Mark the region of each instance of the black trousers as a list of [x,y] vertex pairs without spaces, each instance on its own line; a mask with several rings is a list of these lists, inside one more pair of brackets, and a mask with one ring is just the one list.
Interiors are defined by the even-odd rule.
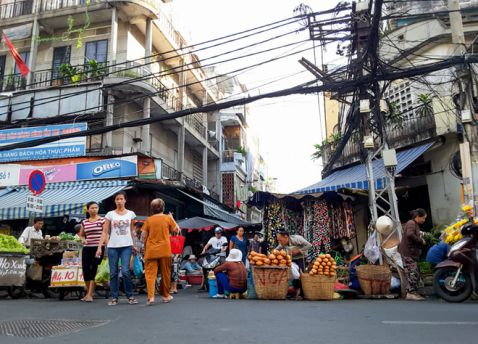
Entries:
[[95,278],[99,264],[100,264],[103,258],[104,252],[104,246],[102,249],[101,257],[99,258],[95,257],[98,247],[94,247],[83,247],[82,256],[82,266],[84,281],[86,282],[93,281]]

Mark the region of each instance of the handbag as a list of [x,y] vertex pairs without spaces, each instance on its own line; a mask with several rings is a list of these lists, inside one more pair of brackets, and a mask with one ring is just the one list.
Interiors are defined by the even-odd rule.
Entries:
[[172,254],[181,254],[183,250],[185,241],[185,237],[180,235],[176,235],[178,236],[170,236],[170,240],[171,250]]

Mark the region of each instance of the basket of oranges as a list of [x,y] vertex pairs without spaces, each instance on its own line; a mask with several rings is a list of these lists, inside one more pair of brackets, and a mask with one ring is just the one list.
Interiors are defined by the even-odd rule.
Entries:
[[336,278],[336,263],[330,254],[320,254],[315,261],[307,273],[303,273],[301,276],[301,281],[305,299],[312,300],[332,300],[334,295]]

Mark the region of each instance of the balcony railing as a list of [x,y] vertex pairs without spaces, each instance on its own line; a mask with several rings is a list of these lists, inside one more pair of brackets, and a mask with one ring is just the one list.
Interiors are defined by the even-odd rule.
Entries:
[[[58,86],[102,80],[108,76],[135,79],[139,82],[144,82],[156,89],[156,95],[166,103],[168,107],[175,111],[179,110],[181,106],[179,99],[173,95],[161,81],[159,77],[150,72],[149,68],[141,64],[134,62],[126,62],[109,66],[106,64],[100,64],[98,68],[94,70],[88,65],[82,65],[74,66],[77,71],[76,75],[68,77],[64,76],[58,69],[41,70],[33,73],[33,82],[29,87],[33,89],[43,88],[53,86]],[[0,91],[14,91],[26,89],[27,83],[25,78],[22,78],[20,74],[11,74],[9,75],[0,76]],[[124,83],[125,85],[131,83]]]
[[181,176],[180,172],[168,165],[163,162],[161,165],[161,175],[162,179],[176,180],[180,180]]
[[222,154],[222,159],[223,163],[229,163],[234,162],[234,155],[235,151],[233,150],[224,150]]
[[[401,148],[425,141],[434,137],[436,137],[436,124],[434,115],[427,115],[425,116],[415,115],[410,118],[404,119],[403,121],[395,123],[387,123],[386,129],[390,148]],[[333,165],[334,168],[338,168],[360,160],[360,148],[362,144],[358,139],[351,138],[345,146],[340,156]],[[328,163],[337,146],[337,143],[332,143],[325,146],[323,152],[323,160]]]
[[0,4],[0,19],[5,19],[12,18],[24,15],[32,14],[33,10],[33,0],[25,0],[23,1],[17,1],[4,4]]
[[206,126],[194,115],[189,115],[185,117],[185,121],[198,133],[201,137],[206,138],[207,132]]

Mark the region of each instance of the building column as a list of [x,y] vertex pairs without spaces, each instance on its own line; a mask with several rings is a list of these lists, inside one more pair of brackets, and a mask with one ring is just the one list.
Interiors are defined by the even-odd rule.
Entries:
[[178,164],[177,169],[180,174],[181,174],[181,179],[184,172],[184,165],[185,145],[185,131],[184,122],[182,119],[182,124],[179,129],[178,134]]
[[[143,151],[147,154],[151,154],[150,150],[151,146],[150,139],[150,124],[146,124],[148,125],[143,125],[141,128],[142,135],[140,136],[142,137]],[[150,118],[151,102],[151,98],[147,97],[143,99],[143,118],[146,119]]]
[[39,35],[39,24],[37,16],[35,16],[33,23],[31,38],[30,55],[28,63],[28,67],[30,71],[27,78],[27,85],[29,89],[34,82],[34,73],[35,75],[37,57],[39,41],[37,39]]
[[[107,102],[106,121],[105,126],[109,126],[113,125],[114,111],[114,98],[112,90],[108,90]],[[112,148],[113,143],[112,142],[112,135],[113,135],[112,131],[108,131],[110,132],[105,133],[105,148]]]
[[205,147],[203,148],[202,157],[202,182],[205,187],[208,187],[208,151],[207,147]]
[[111,29],[111,34],[110,39],[111,41],[109,45],[110,49],[109,55],[110,63],[115,64],[117,60],[117,53],[118,31],[118,15],[116,7],[112,8]]
[[[145,44],[145,62],[146,64],[151,62],[152,48],[152,20],[148,18],[146,21]],[[153,154],[150,150],[151,146],[150,139],[150,124],[142,126],[142,131],[143,151],[147,154]],[[151,98],[145,97],[143,103],[143,118],[145,119],[150,118],[151,114]],[[147,65],[146,69],[151,70],[149,65]]]

